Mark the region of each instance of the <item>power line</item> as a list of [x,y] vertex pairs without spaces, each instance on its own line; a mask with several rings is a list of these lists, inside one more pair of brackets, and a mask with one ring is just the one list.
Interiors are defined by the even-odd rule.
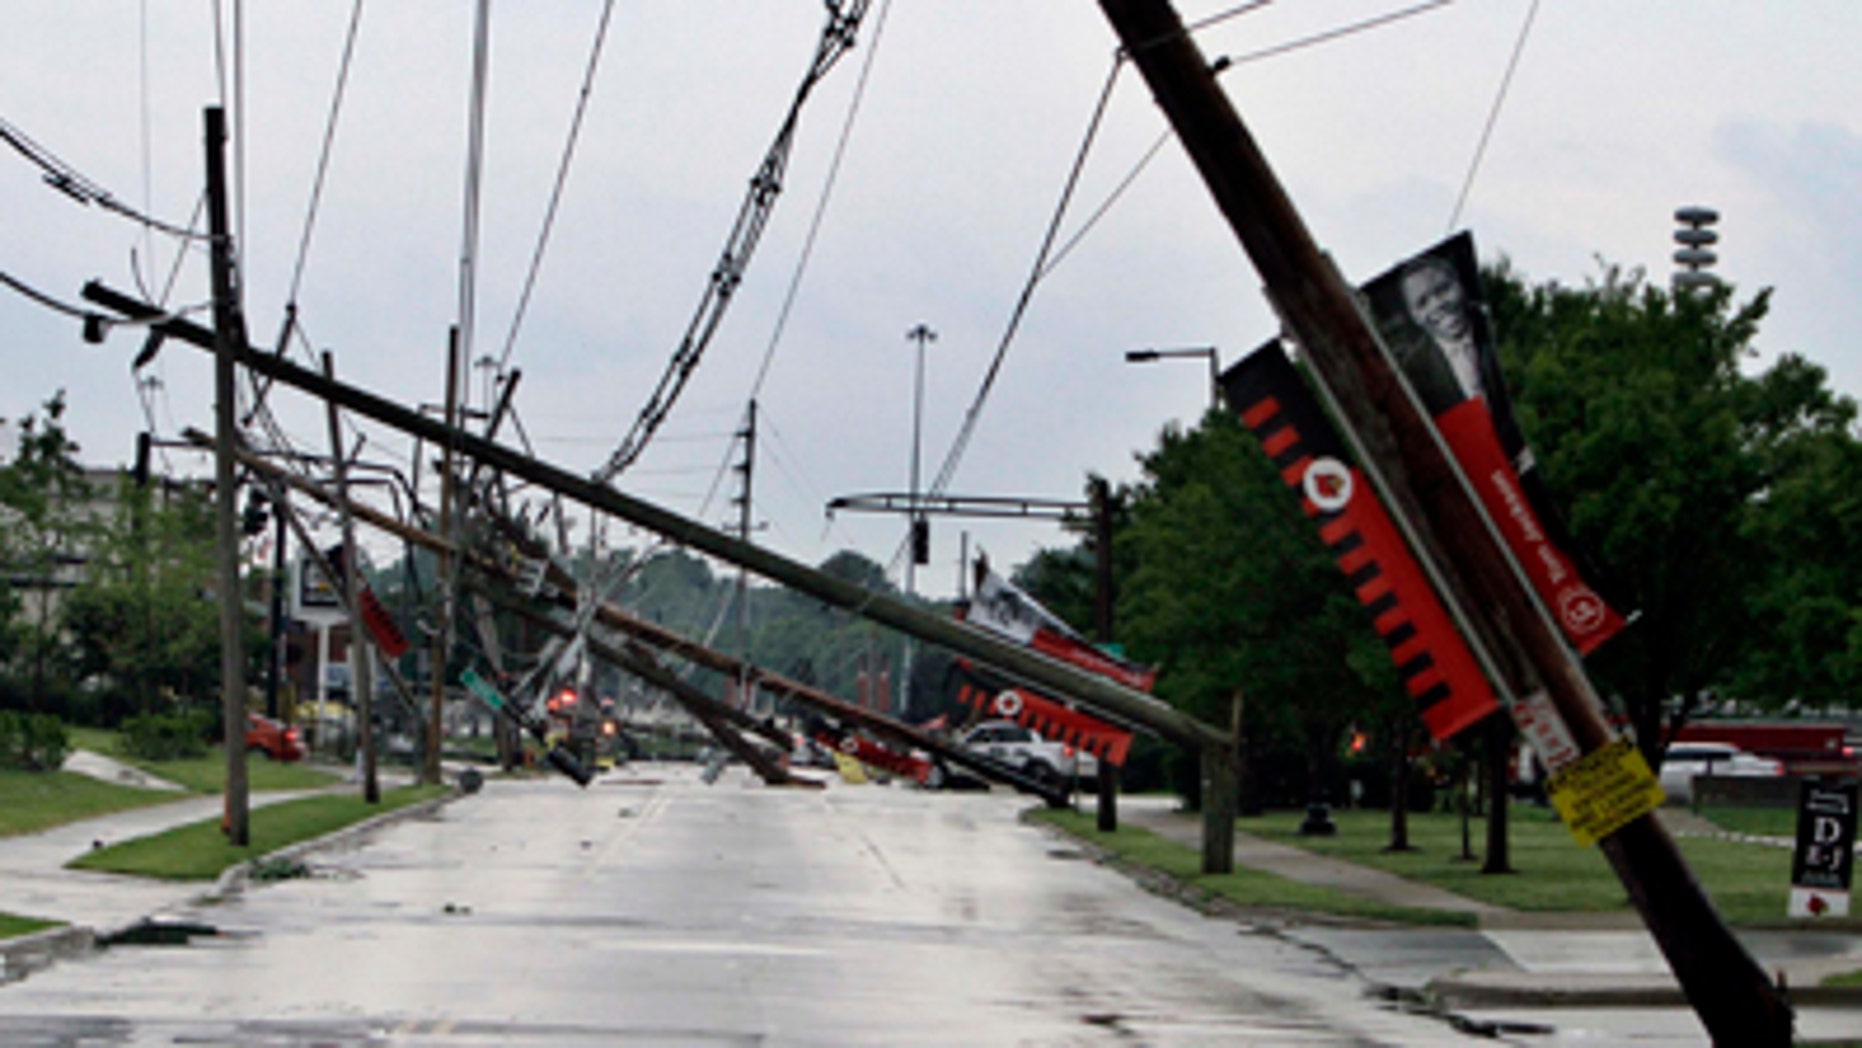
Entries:
[[1455,0],[1426,0],[1420,3],[1329,30],[1230,58],[1225,56],[1214,63],[1218,74],[1233,66],[1293,52],[1353,35],[1406,19],[1449,4]]
[[527,310],[553,228],[598,68],[603,51],[614,0],[605,0],[598,24],[570,125],[539,235],[497,366],[501,373],[511,358],[516,340]]
[[186,240],[205,240],[206,236],[154,218],[137,209],[123,203],[107,190],[33,140],[15,125],[0,117],[0,139],[44,172],[44,181],[51,187],[81,204],[94,205],[152,229]]
[[1115,56],[1079,147],[1037,254],[990,364],[940,468],[930,487],[929,494],[941,494],[948,486],[973,434],[984,407],[1046,266],[1046,262],[1101,124],[1124,61],[1121,56]]
[[862,65],[813,215],[761,363],[747,399],[754,400],[759,397],[778,346],[784,333],[802,281],[811,258],[829,201],[835,188],[854,125],[860,110],[885,27],[891,0],[882,0],[868,51]]
[[1539,0],[1532,0],[1486,120],[1447,226],[1451,233],[1458,223],[1512,81],[1539,8]]
[[811,63],[772,142],[756,172],[723,251],[711,273],[704,294],[666,370],[628,434],[593,478],[606,484],[637,459],[671,409],[720,324],[756,248],[778,196],[802,110],[813,89],[855,42],[855,33],[870,0],[850,0],[845,9],[837,0],[827,0],[827,17]]
[[[1050,253],[1054,235],[1065,213],[1122,62],[1116,59],[1060,201],[1037,261],[979,391],[932,486],[932,493],[942,493],[949,483],[973,433],[984,402],[1037,283],[1046,276],[1127,189],[1139,172],[1151,161],[1172,134],[1167,131],[1151,146],[1130,173],[1116,186],[1109,197],[1058,251]],[[1218,58],[1212,65],[1217,74],[1235,66],[1281,55],[1377,28],[1450,4],[1454,0],[1426,0],[1420,3],[1320,33],[1238,56]],[[1192,31],[1262,8],[1266,2],[1243,3],[1185,28]]]
[[354,0],[314,176],[286,301],[295,304],[301,284],[312,234],[317,217],[339,116],[344,98],[362,11],[362,0]]

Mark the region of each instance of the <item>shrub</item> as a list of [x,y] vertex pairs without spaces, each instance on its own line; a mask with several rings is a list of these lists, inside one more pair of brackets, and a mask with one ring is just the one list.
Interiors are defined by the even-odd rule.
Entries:
[[206,731],[202,729],[201,716],[191,713],[151,714],[127,718],[121,724],[120,746],[126,756],[147,761],[163,761],[202,757],[207,753]]
[[61,767],[69,750],[69,739],[63,724],[57,717],[46,714],[24,714],[11,711],[0,711],[0,767],[32,771],[52,771]]

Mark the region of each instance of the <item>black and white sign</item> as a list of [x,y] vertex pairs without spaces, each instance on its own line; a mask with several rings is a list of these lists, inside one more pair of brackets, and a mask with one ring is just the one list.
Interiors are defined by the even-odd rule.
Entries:
[[1857,827],[1858,784],[1855,780],[1833,781],[1806,779],[1801,785],[1796,845],[1792,867],[1792,888],[1788,910],[1791,917],[1840,917],[1848,915]]

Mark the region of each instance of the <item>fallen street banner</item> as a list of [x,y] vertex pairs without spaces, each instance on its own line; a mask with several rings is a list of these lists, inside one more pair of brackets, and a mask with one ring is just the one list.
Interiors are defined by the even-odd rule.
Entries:
[[[1141,691],[1150,691],[1156,680],[1156,669],[1123,660],[1094,646],[1027,593],[989,569],[985,560],[978,558],[976,591],[970,603],[958,607],[957,618],[1047,655]],[[1122,766],[1131,745],[1132,732],[1024,688],[1014,688],[979,673],[968,660],[959,659],[952,665],[958,700],[983,715],[1013,720],[1047,738],[1078,748],[1114,766]]]
[[1103,652],[1024,591],[984,566],[986,562],[979,561],[979,578],[973,598],[959,613],[960,620],[987,630],[1069,664],[1109,678],[1134,689],[1148,692],[1155,683],[1156,669],[1131,663]]
[[1624,627],[1625,620],[1600,589],[1601,573],[1590,563],[1567,530],[1519,429],[1500,373],[1471,236],[1464,231],[1378,276],[1361,290],[1369,310],[1395,360],[1426,409],[1521,567],[1573,646],[1586,656]]
[[1389,649],[1402,680],[1433,737],[1444,740],[1495,712],[1499,703],[1462,638],[1385,509],[1358,469],[1350,464],[1342,441],[1277,341],[1269,343],[1229,369],[1222,377],[1226,401],[1253,433],[1317,529]]
[[965,659],[952,662],[947,681],[954,683],[956,700],[976,711],[978,717],[995,717],[1013,721],[1047,738],[1078,749],[1113,766],[1123,767],[1132,742],[1132,733],[1024,688],[1010,687],[979,672]]

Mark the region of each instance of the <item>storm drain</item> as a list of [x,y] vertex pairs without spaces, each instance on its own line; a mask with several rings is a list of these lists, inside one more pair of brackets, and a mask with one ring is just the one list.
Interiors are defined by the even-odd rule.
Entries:
[[186,946],[193,938],[219,936],[220,932],[215,926],[199,922],[183,921],[161,921],[146,919],[121,930],[97,937],[97,946],[106,948],[117,946]]

